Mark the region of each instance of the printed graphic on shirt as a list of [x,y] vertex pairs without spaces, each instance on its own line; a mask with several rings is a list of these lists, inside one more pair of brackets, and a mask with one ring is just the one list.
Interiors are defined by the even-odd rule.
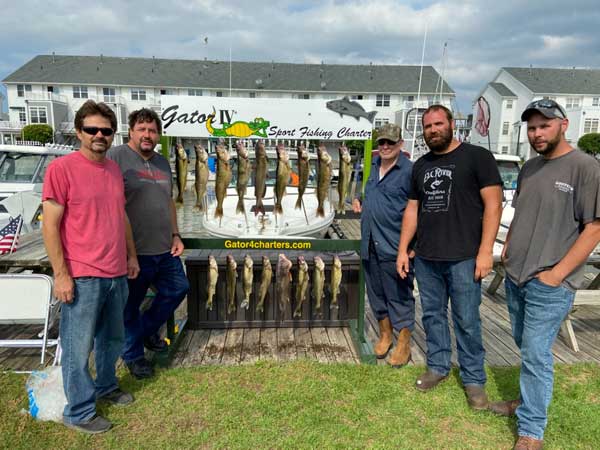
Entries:
[[429,212],[447,212],[449,208],[453,182],[454,165],[448,165],[450,166],[434,167],[426,171],[424,175],[423,184],[424,197],[421,210]]
[[569,194],[573,194],[574,189],[570,184],[563,182],[559,181],[555,181],[555,185],[554,183],[555,188],[561,191]]

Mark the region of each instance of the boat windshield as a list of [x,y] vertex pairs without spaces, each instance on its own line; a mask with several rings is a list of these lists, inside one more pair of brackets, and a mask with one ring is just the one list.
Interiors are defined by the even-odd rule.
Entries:
[[517,162],[513,161],[497,161],[498,168],[502,179],[503,185],[503,189],[508,190],[515,190],[517,186],[517,180],[519,173],[519,167]]
[[0,182],[13,183],[34,183],[34,177],[40,164],[40,160],[46,155],[17,153],[5,153],[0,156]]

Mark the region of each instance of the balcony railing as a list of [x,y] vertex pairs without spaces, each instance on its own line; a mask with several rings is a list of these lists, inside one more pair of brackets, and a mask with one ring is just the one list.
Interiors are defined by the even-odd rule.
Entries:
[[55,94],[50,92],[25,92],[25,99],[35,101],[55,101],[63,103],[67,103],[67,97],[64,95]]
[[0,121],[0,130],[11,131],[19,131],[26,125],[18,122],[3,121]]

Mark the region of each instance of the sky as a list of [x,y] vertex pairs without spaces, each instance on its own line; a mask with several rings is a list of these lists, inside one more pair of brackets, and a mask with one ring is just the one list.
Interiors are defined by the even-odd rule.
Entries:
[[492,1],[342,0],[301,1],[183,0],[160,1],[102,0],[91,2],[68,0],[0,0],[0,79],[4,78],[38,54],[128,56],[168,58],[228,60],[230,51],[233,60],[301,63],[374,64],[420,64],[426,35],[424,62],[440,71],[457,94],[457,109],[468,114],[477,95],[502,67],[583,67],[600,68],[600,7],[597,0]]

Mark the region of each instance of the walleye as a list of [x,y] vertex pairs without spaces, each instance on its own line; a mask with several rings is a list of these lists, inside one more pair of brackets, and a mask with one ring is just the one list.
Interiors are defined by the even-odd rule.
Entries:
[[279,254],[277,270],[276,288],[280,312],[284,312],[286,307],[290,301],[290,285],[292,277],[290,270],[292,266],[292,262],[283,254]]
[[217,166],[215,188],[217,203],[214,216],[216,218],[223,218],[223,202],[227,194],[227,189],[232,177],[232,173],[229,161],[230,156],[228,151],[223,144],[219,144],[217,147]]
[[323,260],[319,256],[315,256],[314,259],[313,284],[313,295],[315,299],[316,304],[315,305],[316,317],[322,317],[322,307],[321,303],[324,289],[325,273],[324,274],[325,266]]
[[283,214],[282,201],[289,179],[291,171],[289,160],[289,156],[283,144],[277,144],[277,154],[278,160],[276,174],[275,195],[276,201],[274,209],[275,214]]
[[205,197],[207,190],[207,186],[209,174],[208,163],[208,154],[202,145],[198,144],[194,146],[196,156],[195,169],[195,186],[197,199],[196,204],[200,211],[205,211]]
[[251,257],[247,254],[244,259],[243,273],[242,278],[243,289],[244,295],[244,299],[241,304],[241,308],[248,309],[250,302],[250,296],[252,292],[253,284],[253,261]]
[[348,194],[351,172],[351,157],[348,148],[343,144],[339,149],[339,172],[337,189],[338,191],[338,203],[337,212],[341,214],[345,214],[345,199]]
[[244,198],[246,193],[248,181],[250,176],[250,167],[248,155],[248,151],[242,143],[239,140],[236,144],[237,160],[237,179],[236,188],[238,195],[238,202],[236,208],[236,213],[245,213]]
[[295,299],[296,303],[296,307],[294,313],[294,318],[301,317],[302,304],[305,298],[309,280],[308,265],[305,260],[304,256],[299,256],[298,259],[298,282],[297,282]]
[[216,289],[218,277],[218,266],[216,260],[213,255],[210,255],[208,259],[209,264],[207,278],[208,278],[206,310],[213,310],[213,299],[216,292]]
[[309,175],[310,166],[309,159],[309,153],[303,145],[299,145],[297,149],[297,162],[299,179],[298,186],[298,197],[297,201],[295,205],[295,209],[301,209],[302,205],[302,197],[306,189],[308,181]]
[[259,288],[259,295],[258,302],[256,307],[256,311],[262,313],[264,310],[264,304],[265,298],[271,284],[272,274],[272,269],[270,261],[267,256],[263,256],[262,259],[263,268],[262,269],[261,280]]
[[227,309],[227,314],[230,314],[236,311],[236,288],[237,270],[237,266],[236,262],[234,258],[231,254],[228,254],[226,260],[227,260],[226,277],[226,287],[228,304]]
[[332,269],[331,274],[330,288],[331,294],[331,298],[330,309],[339,309],[338,300],[338,296],[340,291],[340,287],[342,276],[342,265],[341,261],[337,255],[334,256]]
[[259,213],[265,214],[265,209],[262,201],[266,193],[266,180],[268,172],[268,158],[266,152],[265,147],[263,142],[257,142],[255,149],[255,162],[256,166],[255,175],[255,186],[254,190],[256,199],[255,212],[255,216]]
[[332,168],[331,167],[331,157],[328,153],[325,146],[321,144],[318,150],[318,163],[317,186],[316,192],[318,201],[318,205],[316,213],[317,217],[325,217],[324,204],[328,196],[331,179]]
[[176,175],[178,191],[178,195],[176,201],[178,203],[183,203],[183,194],[185,190],[187,182],[188,159],[185,150],[181,144],[177,144],[176,149]]

